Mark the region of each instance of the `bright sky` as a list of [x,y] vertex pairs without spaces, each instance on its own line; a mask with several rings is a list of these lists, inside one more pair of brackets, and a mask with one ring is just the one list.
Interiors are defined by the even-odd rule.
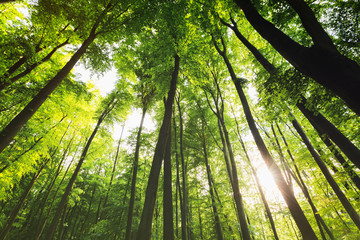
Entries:
[[[115,83],[118,78],[117,76],[116,69],[114,68],[102,75],[91,74],[91,71],[86,69],[82,64],[77,64],[74,69],[74,73],[76,74],[78,80],[85,82],[90,82],[95,85],[96,88],[99,89],[101,95],[105,96],[113,90]],[[131,131],[139,126],[141,118],[141,110],[138,109],[134,109],[126,121],[123,136],[123,140],[130,135]],[[155,124],[151,118],[150,114],[146,114],[144,122],[144,128],[151,130],[155,129]],[[119,139],[122,128],[122,123],[115,123],[114,128],[113,135],[114,139]]]

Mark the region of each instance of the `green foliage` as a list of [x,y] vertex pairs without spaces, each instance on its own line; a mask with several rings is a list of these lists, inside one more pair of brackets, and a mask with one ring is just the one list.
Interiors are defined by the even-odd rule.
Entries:
[[[127,119],[134,110],[145,109],[155,123],[155,130],[146,121],[140,141],[141,143],[132,229],[135,235],[139,224],[156,140],[164,112],[164,99],[168,91],[173,71],[175,53],[180,57],[180,71],[176,96],[182,113],[184,170],[181,165],[179,112],[175,101],[172,126],[172,172],[175,239],[181,239],[181,211],[180,194],[183,198],[181,172],[186,171],[186,188],[189,208],[187,218],[191,239],[216,239],[213,206],[217,208],[224,239],[241,239],[240,230],[223,152],[218,119],[214,113],[222,115],[234,153],[240,188],[249,223],[251,235],[255,239],[270,239],[274,236],[247,157],[257,172],[277,228],[280,239],[295,239],[300,237],[290,213],[276,187],[264,172],[266,168],[254,142],[226,65],[214,46],[214,42],[226,53],[245,92],[260,132],[275,161],[281,168],[284,175],[288,174],[285,165],[295,176],[297,167],[319,214],[337,239],[357,239],[358,231],[289,121],[295,117],[304,128],[311,142],[327,164],[335,166],[339,171],[330,170],[336,181],[356,210],[360,212],[359,192],[345,171],[311,125],[297,109],[296,104],[304,95],[307,99],[306,108],[320,112],[359,148],[360,144],[359,117],[350,110],[341,99],[292,67],[255,31],[232,0],[214,1],[171,0],[163,1],[82,0],[78,1],[39,0],[26,2],[0,4],[0,81],[7,84],[0,92],[0,129],[4,128],[9,122],[69,60],[97,24],[95,40],[81,59],[81,63],[94,74],[102,75],[114,67],[117,72],[115,88],[103,97],[86,79],[77,79],[71,72],[0,156],[0,225],[3,229],[34,174],[46,163],[20,210],[7,239],[35,239],[41,228],[46,232],[73,172],[85,144],[99,118],[105,111],[107,115],[91,145],[83,165],[73,187],[57,231],[65,239],[123,239],[126,229],[134,155],[139,119]],[[306,1],[331,36],[340,52],[359,63],[359,7],[356,1]],[[310,47],[313,43],[296,13],[285,0],[273,1],[252,1],[259,13],[300,44]],[[221,23],[220,19],[229,24],[234,20],[242,33],[276,69],[269,74],[228,27]],[[316,221],[307,200],[293,178],[294,194],[315,232],[320,237]],[[163,234],[162,197],[163,191],[160,186],[153,221],[153,239],[161,239]],[[214,202],[210,192],[203,148],[204,138],[206,144]],[[121,140],[118,155],[118,126],[125,122],[125,129],[135,121],[136,128],[126,130]],[[35,68],[17,81],[11,83],[11,78],[27,70],[35,64]],[[49,60],[42,62],[43,58],[66,40],[66,45],[56,50]],[[11,75],[7,72],[22,58],[23,62]],[[283,135],[275,127],[276,139],[270,128],[278,123]],[[248,152],[247,156],[240,141],[240,135]],[[164,181],[161,174],[159,185]]]

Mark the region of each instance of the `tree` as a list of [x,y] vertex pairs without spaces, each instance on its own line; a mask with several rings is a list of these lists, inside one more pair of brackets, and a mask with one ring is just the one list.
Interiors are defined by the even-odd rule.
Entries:
[[[300,18],[304,28],[311,37],[314,45],[311,47],[305,47],[294,41],[289,37],[260,15],[249,0],[235,0],[236,4],[243,10],[245,16],[252,25],[259,33],[265,39],[286,59],[296,68],[336,94],[344,100],[351,109],[359,115],[360,113],[359,99],[355,89],[359,89],[360,79],[359,81],[360,67],[356,62],[342,55],[336,48],[333,42],[316,18],[310,7],[303,0],[299,1],[287,0],[286,2],[293,8]],[[344,79],[342,84],[337,83],[339,78]]]
[[[26,106],[2,131],[0,134],[2,138],[0,142],[0,153],[4,150],[6,146],[10,143],[15,136],[26,123],[40,107],[45,101],[48,97],[57,87],[65,78],[70,72],[75,65],[85,53],[88,48],[91,44],[96,39],[98,35],[108,31],[113,30],[111,25],[122,25],[130,20],[129,16],[124,19],[120,20],[120,23],[112,22],[118,20],[119,17],[127,12],[128,12],[129,6],[122,7],[119,2],[113,3],[109,2],[99,16],[95,20],[89,32],[88,36],[84,41],[81,46],[71,58],[68,62],[47,84]],[[107,14],[115,10],[115,9],[119,11],[120,6],[120,16],[116,16],[113,18]],[[102,26],[103,21],[109,25]]]

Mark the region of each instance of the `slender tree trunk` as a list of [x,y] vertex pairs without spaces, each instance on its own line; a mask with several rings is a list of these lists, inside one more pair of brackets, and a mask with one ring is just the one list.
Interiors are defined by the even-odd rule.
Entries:
[[74,66],[79,60],[89,46],[94,40],[96,36],[94,31],[89,36],[82,45],[69,61],[58,73],[55,77],[51,79],[48,83],[26,106],[2,131],[0,134],[0,153],[5,149],[17,134],[27,122],[35,113],[45,101],[48,97],[66,77],[70,72]]
[[[297,175],[293,174],[293,176],[295,180],[296,181],[303,192],[305,197],[306,197],[313,211],[315,217],[318,223],[322,223],[321,224],[327,233],[329,235],[330,239],[335,240],[335,239],[331,231],[326,224],[319,213],[315,206],[315,205],[312,200],[310,194],[304,181],[303,180],[299,170],[295,162],[295,160],[291,152],[287,142],[278,124],[276,124],[277,128],[286,147],[288,154],[292,161]],[[321,233],[322,231],[321,226],[319,226]],[[322,238],[326,239],[324,236]]]
[[[40,221],[38,229],[40,230],[36,230],[35,236],[34,238],[35,240],[39,240],[44,230],[46,224],[48,220],[55,202],[57,195],[62,185],[62,184],[65,180],[65,178],[69,170],[73,163],[78,149],[77,149],[74,155],[65,172],[55,192],[51,202],[47,211],[47,215],[45,217],[43,221],[42,221],[39,217]],[[45,203],[44,206],[42,207],[45,207]],[[66,204],[65,207],[63,208],[66,208]]]
[[360,217],[356,211],[346,197],[340,188],[331,175],[331,174],[324,163],[311,144],[305,133],[302,129],[300,125],[294,117],[292,115],[292,119],[293,117],[292,123],[294,127],[297,131],[300,136],[307,147],[309,151],[318,165],[324,176],[332,188],[342,204],[345,209],[359,230],[360,230]]
[[217,239],[219,240],[223,240],[223,235],[220,223],[220,220],[216,204],[213,189],[211,178],[211,171],[208,159],[206,143],[206,137],[204,132],[205,130],[203,124],[202,127],[203,127],[202,132],[202,142],[204,157],[206,167],[207,177],[209,188],[210,195],[212,203],[212,207],[214,215],[215,231],[216,229]]
[[88,48],[98,35],[96,31],[104,17],[112,6],[110,1],[92,26],[88,37],[84,41],[80,47],[65,65],[38,93],[25,107],[0,133],[0,153],[6,148],[17,134],[27,122],[35,113],[41,106],[46,100],[49,96],[61,83],[68,75],[75,65],[85,53]]
[[186,169],[184,153],[183,140],[183,122],[182,113],[180,105],[179,99],[176,100],[179,114],[180,138],[180,152],[182,172],[181,171],[182,185],[182,192],[183,196],[182,201],[181,216],[182,236],[182,240],[186,240],[189,238],[188,219],[188,207],[187,192],[186,173]]
[[360,150],[347,138],[331,123],[321,114],[317,114],[309,110],[305,107],[306,99],[302,98],[297,104],[297,106],[307,119],[308,119],[315,129],[317,129],[326,134],[342,151],[357,168],[360,169]]
[[[175,110],[174,108],[173,119],[174,138],[175,157],[176,169],[176,192],[179,196],[179,200],[181,207],[182,205],[181,189],[180,184],[180,173],[179,169],[178,150],[177,145],[178,141],[177,136],[177,131],[175,115]],[[176,195],[176,235],[177,239],[179,235],[178,232],[178,198]]]
[[[313,126],[324,143],[332,153],[334,156],[343,167],[345,171],[358,189],[359,191],[360,189],[360,178],[358,175],[352,168],[342,155],[323,131],[317,127],[317,125],[312,124]],[[333,169],[334,167],[332,164],[331,168]]]
[[67,204],[66,204],[63,211],[61,218],[59,229],[58,239],[60,240],[64,239],[62,238],[64,231],[64,224],[66,216],[67,206]]
[[244,152],[248,163],[250,167],[252,172],[255,179],[255,182],[260,193],[261,198],[265,208],[267,217],[268,217],[271,226],[272,232],[273,230],[274,238],[277,240],[279,240],[275,224],[269,205],[267,201],[261,185],[255,169],[254,168],[252,164],[246,148],[241,136],[237,120],[235,119],[237,127],[237,131],[240,143]]
[[138,164],[141,140],[141,136],[143,125],[144,120],[146,112],[146,108],[143,108],[142,113],[139,129],[137,134],[135,150],[135,154],[133,164],[133,170],[131,186],[131,190],[129,204],[127,220],[126,231],[125,236],[125,240],[130,240],[132,228],[132,226],[133,210],[135,201],[136,189],[136,182],[137,178]]
[[[79,236],[82,236],[80,235],[84,234],[85,225],[86,225],[88,218],[89,220],[90,213],[94,198],[96,191],[96,186],[95,184],[91,194],[90,200],[87,211],[86,212],[84,220],[79,231],[78,232]],[[99,173],[100,172],[96,173],[99,174]]]
[[[64,165],[62,165],[71,147],[73,138],[72,138],[69,143],[63,154],[61,159],[56,170],[53,178],[48,187],[45,195],[41,200],[41,209],[37,219],[38,221],[37,226],[35,229],[35,234],[36,234],[41,231],[43,225],[41,224],[43,221],[43,214],[45,210],[46,204],[46,203],[55,184],[58,177],[63,166]],[[34,223],[34,221],[31,222]]]
[[[310,48],[302,46],[293,40],[260,15],[252,4],[250,0],[235,0],[236,4],[241,8],[247,19],[250,23],[258,32],[266,40],[286,59],[296,68],[304,74],[312,78],[320,84],[329,89],[342,98],[351,109],[358,114],[360,114],[360,95],[357,93],[360,88],[360,66],[354,61],[347,58],[339,53],[329,37],[316,19],[313,13],[303,0],[296,1],[288,0],[290,4],[298,14],[306,30],[313,39],[314,45]],[[341,84],[337,79],[342,79]]]
[[250,130],[263,159],[267,166],[269,170],[272,174],[276,184],[280,191],[295,221],[304,239],[317,239],[317,237],[300,206],[295,197],[290,187],[286,182],[282,174],[280,168],[276,164],[269,152],[258,130],[254,120],[248,103],[239,80],[236,76],[234,71],[226,55],[226,51],[224,42],[222,40],[223,51],[220,50],[215,41],[214,41],[216,49],[223,58],[226,64],[233,82],[234,83],[243,107],[244,113],[249,126]]
[[21,196],[21,197],[14,209],[12,210],[10,215],[0,235],[0,239],[3,240],[5,240],[14,223],[19,212],[24,204],[27,197],[36,181],[40,175],[43,169],[49,160],[48,158],[42,165],[39,170],[35,173],[31,181]]
[[[213,112],[217,117],[218,121],[218,126],[221,139],[223,147],[224,158],[225,160],[230,181],[233,192],[233,197],[235,202],[237,213],[238,220],[241,228],[242,238],[251,240],[251,238],[246,219],[246,217],[241,194],[239,188],[238,178],[236,166],[233,153],[226,126],[224,120],[223,114],[224,108],[223,101],[216,77],[214,75],[214,79],[216,84],[217,96],[211,92],[210,92],[212,97],[215,104],[216,111],[212,108],[208,100],[208,104]],[[221,107],[219,107],[219,97],[221,101]]]
[[61,215],[63,208],[64,208],[76,179],[80,171],[82,165],[86,157],[87,153],[94,138],[101,124],[105,118],[110,112],[114,107],[117,101],[114,97],[109,103],[99,118],[97,123],[83,150],[76,168],[67,186],[60,202],[57,209],[54,217],[51,223],[47,233],[46,235],[46,239],[51,239],[54,237],[57,225]]
[[23,71],[15,76],[10,78],[10,79],[1,83],[0,84],[0,91],[7,87],[28,74],[38,66],[45,62],[49,60],[57,50],[66,45],[69,43],[69,39],[67,39],[67,40],[60,44],[56,46],[43,58],[38,62],[35,63],[31,65]]
[[172,182],[172,174],[171,169],[172,171],[171,162],[171,127],[170,125],[169,131],[168,142],[167,140],[164,161],[164,172],[163,195],[163,239],[166,240],[174,240],[174,232],[173,215]]
[[180,59],[178,55],[175,55],[174,68],[170,88],[166,102],[165,107],[165,111],[162,125],[160,129],[158,140],[157,145],[156,143],[155,151],[149,177],[148,185],[147,186],[145,199],[144,206],[138,231],[137,240],[147,240],[151,238],[152,221],[156,199],[158,187],[159,176],[161,167],[165,152],[165,147],[168,137],[169,130],[171,122],[172,108],[174,101],[177,80],[179,71],[179,67]]
[[[107,204],[108,199],[111,188],[115,173],[118,159],[120,148],[121,143],[122,141],[122,137],[125,125],[125,122],[122,127],[122,128],[120,136],[118,143],[115,157],[113,167],[109,184],[104,201],[103,208],[105,208]],[[102,211],[99,218],[102,219],[103,215],[103,213]]]

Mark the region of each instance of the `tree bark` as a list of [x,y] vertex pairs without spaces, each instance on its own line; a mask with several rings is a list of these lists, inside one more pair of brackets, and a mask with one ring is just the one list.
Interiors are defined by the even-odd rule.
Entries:
[[356,167],[360,170],[360,150],[346,137],[331,123],[322,115],[319,113],[317,114],[309,110],[305,106],[307,100],[303,98],[296,104],[299,109],[315,128],[326,134],[341,150]]
[[174,240],[174,235],[173,212],[172,189],[171,156],[171,127],[170,125],[169,131],[168,142],[167,140],[164,161],[164,172],[163,195],[163,239],[166,240]]
[[356,211],[346,197],[340,188],[331,175],[331,174],[324,163],[311,144],[305,133],[302,129],[300,125],[294,117],[292,116],[293,118],[292,123],[294,127],[295,128],[310,152],[329,184],[332,188],[342,204],[345,209],[359,230],[360,230],[360,217]]
[[309,204],[313,212],[314,216],[316,220],[321,234],[324,240],[325,238],[322,228],[324,228],[328,235],[329,235],[330,239],[335,240],[335,239],[331,231],[326,224],[319,213],[315,205],[312,200],[309,192],[307,187],[295,162],[295,160],[291,152],[287,142],[278,124],[276,124],[278,130],[285,145],[287,149],[288,154],[293,163],[295,170],[296,174],[291,174],[294,179],[298,185],[301,189]]
[[[260,35],[265,39],[287,60],[297,69],[304,74],[312,78],[320,84],[332,91],[345,101],[346,103],[355,113],[360,114],[360,95],[357,93],[360,88],[360,66],[354,61],[347,58],[339,53],[329,42],[329,38],[313,15],[311,9],[304,7],[305,3],[302,1],[288,1],[299,15],[305,28],[314,40],[314,45],[309,48],[303,46],[294,41],[288,36],[278,29],[271,23],[263,18],[257,11],[250,0],[234,0],[238,6],[242,9],[247,19]],[[342,79],[341,83],[338,79]]]
[[223,51],[220,50],[215,41],[214,41],[216,49],[223,58],[226,64],[230,74],[232,80],[235,85],[237,91],[241,102],[243,106],[244,113],[253,137],[263,159],[273,176],[274,180],[282,195],[304,239],[317,239],[317,237],[306,217],[290,188],[286,182],[282,174],[280,168],[276,164],[269,152],[258,130],[254,120],[248,103],[239,80],[236,75],[226,55],[226,51],[224,42],[222,40]]
[[154,210],[157,194],[159,177],[162,161],[164,157],[165,151],[165,147],[168,137],[169,130],[171,122],[172,108],[174,101],[177,80],[179,71],[179,67],[180,59],[178,55],[175,55],[174,60],[174,69],[171,82],[170,88],[166,102],[165,107],[165,111],[162,124],[160,130],[158,140],[156,146],[152,164],[150,172],[149,179],[146,191],[144,206],[138,231],[137,240],[149,240],[151,237],[152,222]]
[[206,137],[204,132],[205,130],[203,124],[202,127],[202,144],[204,156],[205,163],[209,188],[210,195],[212,203],[212,207],[214,215],[215,231],[216,229],[217,239],[219,240],[223,240],[223,235],[220,223],[220,220],[218,212],[216,205],[211,178],[211,171],[208,159],[206,141]]
[[189,238],[188,219],[188,207],[187,192],[186,173],[186,169],[184,153],[183,140],[183,121],[181,108],[179,99],[176,99],[179,115],[180,136],[180,155],[182,171],[181,170],[182,186],[182,195],[181,216],[182,236],[182,240],[186,240]]
[[129,204],[127,220],[126,231],[125,236],[125,240],[130,240],[132,227],[133,210],[135,201],[136,187],[137,174],[138,168],[138,164],[140,148],[141,142],[140,143],[143,124],[146,112],[146,108],[143,108],[142,113],[142,115],[136,140],[135,152],[133,164],[133,170],[131,186],[131,190]]

